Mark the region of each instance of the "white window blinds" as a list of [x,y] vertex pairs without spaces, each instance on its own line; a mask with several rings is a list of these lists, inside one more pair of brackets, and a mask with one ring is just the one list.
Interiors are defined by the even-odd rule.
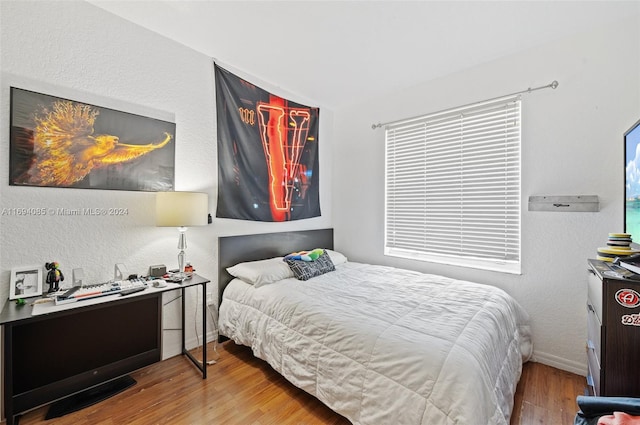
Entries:
[[520,264],[520,153],[521,123],[520,98],[511,96],[391,124],[386,127],[386,203],[385,254],[412,258],[433,259],[433,257],[463,259],[501,264],[510,263]]

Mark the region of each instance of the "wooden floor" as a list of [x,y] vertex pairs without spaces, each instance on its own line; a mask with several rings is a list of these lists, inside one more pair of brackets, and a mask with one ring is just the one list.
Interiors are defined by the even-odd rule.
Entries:
[[[192,425],[204,424],[213,425],[277,425],[350,424],[347,420],[333,412],[316,399],[288,383],[266,363],[254,357],[249,348],[227,342],[214,349],[213,344],[209,344],[208,358],[218,358],[218,363],[208,366],[208,379],[203,380],[199,371],[184,357],[178,356],[153,365],[132,374],[137,384],[112,398],[60,418],[44,420],[47,408],[43,407],[27,413],[20,418],[19,425],[45,424],[50,425],[149,425],[153,424]],[[571,425],[577,408],[574,398],[584,392],[585,378],[537,363],[526,363],[517,390],[511,425]]]

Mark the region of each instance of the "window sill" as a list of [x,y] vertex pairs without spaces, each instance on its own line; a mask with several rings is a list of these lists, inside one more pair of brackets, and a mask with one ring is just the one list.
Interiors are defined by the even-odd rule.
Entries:
[[420,261],[436,263],[478,269],[521,275],[521,262],[513,262],[501,261],[477,258],[461,258],[453,256],[441,255],[422,253],[418,253],[411,251],[394,248],[385,248],[384,255]]

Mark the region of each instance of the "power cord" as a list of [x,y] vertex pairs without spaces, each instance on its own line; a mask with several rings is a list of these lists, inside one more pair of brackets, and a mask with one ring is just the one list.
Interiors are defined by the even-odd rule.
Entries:
[[[213,346],[213,350],[216,356],[216,358],[206,362],[207,365],[211,365],[216,363],[220,356],[217,351],[218,329],[217,321],[214,317],[209,304],[207,302],[206,307],[210,314],[213,326],[214,335]],[[194,327],[198,346],[200,342],[197,326],[198,321],[197,318],[198,314],[199,296],[199,292],[195,292],[195,302],[196,306],[194,310]],[[204,358],[204,350],[206,350],[206,334],[203,334],[203,344],[201,345],[202,349],[203,356]]]
[[[213,350],[215,354],[216,358],[206,362],[207,365],[211,365],[216,363],[220,356],[217,350],[218,338],[218,326],[217,321],[209,304],[207,302],[207,309],[209,312],[213,326],[214,337],[213,344]],[[200,346],[200,340],[197,326],[198,320],[199,296],[199,292],[196,291],[194,315],[194,328],[197,341],[197,345]],[[183,295],[179,295],[162,304],[166,306],[180,299]],[[202,345],[202,350],[206,349],[206,335],[204,335],[204,342]],[[163,330],[181,330],[181,328],[163,328]]]

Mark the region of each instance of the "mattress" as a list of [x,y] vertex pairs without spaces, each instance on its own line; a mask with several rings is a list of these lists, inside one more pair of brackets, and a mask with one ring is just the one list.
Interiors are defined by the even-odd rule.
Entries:
[[226,288],[220,307],[220,332],[240,344],[250,346],[255,356],[265,360],[291,383],[315,396],[329,407],[355,424],[370,425],[395,424],[470,424],[509,424],[515,390],[522,370],[522,363],[530,357],[532,349],[528,315],[512,297],[497,287],[389,267],[348,262],[337,266],[335,271],[304,281],[289,278],[257,288],[238,279],[233,280]]

